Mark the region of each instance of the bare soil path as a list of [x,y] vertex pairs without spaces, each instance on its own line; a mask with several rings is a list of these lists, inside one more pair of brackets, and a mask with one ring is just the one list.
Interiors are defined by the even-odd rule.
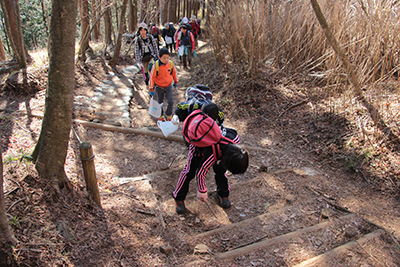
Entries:
[[[199,56],[189,70],[184,70],[175,56],[171,56],[179,74],[179,88],[174,92],[175,104],[183,100],[185,87],[200,83],[209,85],[214,93],[217,104],[224,108],[227,126],[237,129],[244,145],[266,149],[265,151],[249,150],[251,161],[248,171],[241,175],[230,175],[232,208],[224,210],[214,202],[215,188],[212,170],[206,179],[211,197],[205,204],[196,199],[196,184],[192,182],[186,203],[189,213],[177,216],[171,194],[174,189],[180,172],[187,160],[187,148],[183,143],[155,138],[150,136],[101,130],[76,123],[74,128],[79,140],[72,134],[66,165],[66,169],[76,191],[75,196],[61,196],[75,204],[66,205],[40,181],[23,173],[35,173],[31,164],[19,160],[18,156],[32,149],[40,131],[40,119],[2,112],[3,145],[5,168],[5,189],[10,217],[18,220],[11,225],[20,242],[14,256],[20,264],[47,266],[61,265],[70,266],[400,266],[400,211],[398,200],[389,193],[374,190],[364,180],[330,164],[326,164],[297,139],[305,130],[289,124],[310,111],[301,105],[284,112],[287,108],[280,107],[276,87],[285,87],[284,83],[265,84],[266,95],[253,98],[254,90],[262,90],[251,85],[240,93],[237,88],[226,88],[221,84],[230,79],[215,67],[206,43],[200,43]],[[97,85],[112,72],[133,84],[130,106],[130,127],[157,131],[156,120],[147,114],[148,96],[141,75],[127,77],[122,70],[135,62],[125,62],[117,69],[111,70],[99,61],[90,62],[86,69],[78,69],[76,98],[93,96]],[[94,149],[96,170],[101,194],[102,209],[95,207],[84,195],[84,186],[78,149],[79,141],[90,141]],[[43,111],[44,95],[42,90],[30,98],[1,99],[1,108],[25,109],[27,105],[36,111]],[[76,108],[76,119],[97,120],[96,112],[86,113]],[[233,102],[232,93],[242,101]]]

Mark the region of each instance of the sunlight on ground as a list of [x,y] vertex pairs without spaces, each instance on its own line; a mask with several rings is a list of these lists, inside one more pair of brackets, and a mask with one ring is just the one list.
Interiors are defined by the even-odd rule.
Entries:
[[48,53],[46,48],[41,49],[35,50],[29,52],[33,60],[32,65],[32,67],[42,67],[48,64]]

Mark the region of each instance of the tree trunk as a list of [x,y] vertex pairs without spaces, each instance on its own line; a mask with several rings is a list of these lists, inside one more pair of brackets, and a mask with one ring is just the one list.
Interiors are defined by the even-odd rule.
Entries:
[[67,152],[72,119],[73,97],[75,81],[74,75],[75,37],[76,27],[77,5],[77,0],[52,0],[52,13],[50,25],[50,44],[49,60],[48,83],[45,102],[45,109],[40,136],[32,156],[36,164],[35,166],[40,177],[51,182],[56,189],[61,189],[67,180],[64,169],[64,165]]
[[133,1],[129,1],[129,32],[133,33],[136,32],[137,26],[137,18],[138,20],[137,13],[137,0],[131,0]]
[[19,6],[18,1],[8,0],[1,0],[1,5],[5,21],[8,36],[16,59],[18,63],[20,69],[26,68],[26,57],[27,59],[25,45],[22,33],[19,11]]
[[[0,261],[0,265],[4,264],[6,264],[1,261],[5,260],[5,255],[2,255],[2,249],[6,253],[11,251],[11,246],[13,246],[16,244],[16,240],[10,230],[8,222],[6,215],[5,203],[4,199],[3,186],[3,168],[2,153],[2,149],[0,149],[0,257],[2,258]],[[0,141],[0,146],[1,144],[1,139]],[[1,145],[0,148],[2,147]]]
[[[92,0],[92,22],[97,20],[101,5],[100,2],[102,1],[98,1],[98,3],[96,3],[96,0]],[[99,23],[97,23],[94,25],[93,34],[93,39],[94,41],[98,41],[99,40],[100,32],[99,27],[100,27]]]
[[176,0],[176,6],[177,10],[176,11],[177,21],[178,21],[184,16],[181,16],[181,0]]
[[4,52],[3,44],[0,38],[0,59],[1,61],[5,61],[6,59],[5,50]]
[[[84,61],[86,60],[85,53],[85,52],[89,47],[89,39],[86,38],[87,34],[89,34],[90,21],[89,20],[89,4],[88,0],[79,0],[79,11],[81,22],[81,42],[80,46],[82,47],[84,52],[82,54],[81,60]],[[83,41],[86,40],[88,41]]]
[[330,29],[328,24],[317,0],[310,0],[315,13],[318,20],[323,30],[328,41],[342,62],[350,82],[353,86],[353,93],[356,97],[356,99],[362,102],[362,103],[367,109],[374,123],[378,128],[387,133],[390,140],[397,145],[400,145],[400,140],[398,136],[387,126],[376,107],[365,98],[362,90],[361,85],[352,65],[347,56],[345,52],[342,48]]
[[120,54],[121,45],[122,41],[122,35],[124,31],[124,27],[125,21],[124,17],[125,17],[127,6],[127,1],[129,0],[124,0],[122,6],[122,8],[120,18],[120,22],[118,34],[117,38],[117,42],[116,44],[113,58],[110,60],[109,65],[114,66],[118,63],[118,58]]
[[[111,10],[109,7],[106,12],[104,16],[104,21],[105,35],[105,40],[104,40],[107,45],[111,45],[112,43],[112,37],[111,39],[112,31],[112,27],[111,14]],[[105,0],[105,8],[111,5],[110,0]]]

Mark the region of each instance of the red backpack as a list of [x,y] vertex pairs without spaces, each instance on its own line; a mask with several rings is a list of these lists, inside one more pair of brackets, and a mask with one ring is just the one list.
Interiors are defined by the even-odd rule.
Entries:
[[217,159],[220,155],[219,147],[215,149],[214,145],[218,145],[218,147],[220,143],[228,144],[229,143],[234,143],[233,141],[227,138],[222,135],[221,130],[217,124],[212,118],[205,114],[200,110],[195,110],[187,117],[183,123],[182,133],[185,141],[188,143],[201,148],[213,146],[214,153]]

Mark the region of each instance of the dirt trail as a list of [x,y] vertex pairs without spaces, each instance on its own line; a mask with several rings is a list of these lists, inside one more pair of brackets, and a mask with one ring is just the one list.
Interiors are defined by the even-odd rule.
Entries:
[[[365,202],[359,206],[353,206],[344,198],[357,194],[355,188],[340,188],[343,184],[335,184],[343,177],[334,177],[331,171],[327,172],[295,148],[285,147],[279,134],[262,128],[246,127],[246,121],[230,119],[228,111],[227,126],[237,128],[245,145],[271,148],[271,152],[250,150],[251,166],[244,175],[230,175],[232,208],[225,210],[221,208],[213,200],[215,187],[212,170],[207,179],[210,197],[205,204],[196,199],[196,184],[192,182],[186,203],[189,213],[177,216],[171,194],[186,160],[187,149],[183,144],[144,136],[124,135],[87,129],[86,135],[111,136],[114,160],[104,156],[104,164],[118,166],[119,175],[112,170],[113,179],[104,179],[110,192],[103,195],[103,207],[107,214],[117,216],[110,221],[126,242],[122,247],[137,247],[139,240],[133,241],[133,236],[150,237],[153,257],[146,265],[160,264],[186,266],[294,266],[298,264],[321,266],[372,266],[383,264],[387,266],[398,266],[400,255],[397,245],[389,235],[358,213],[364,207],[372,204]],[[131,127],[156,130],[156,120],[147,114],[147,93],[140,76],[136,75],[134,82],[134,95],[131,102]],[[180,88],[174,92],[175,103],[182,101],[186,87],[197,83],[190,78],[192,70],[183,70],[176,58],[171,55],[178,72]],[[96,146],[100,151],[109,147],[100,139]],[[141,234],[133,233],[131,227],[135,229],[142,224]],[[268,173],[259,171],[267,164],[270,168]],[[125,166],[121,165],[120,153],[123,157]],[[196,60],[192,68],[201,66]],[[140,176],[148,172],[157,174]],[[123,172],[129,168],[132,172]]]
[[[250,116],[233,116],[236,110],[224,110],[226,117],[226,126],[237,129],[243,144],[247,146],[265,148],[265,151],[249,150],[251,160],[249,168],[244,175],[228,175],[231,191],[232,208],[224,210],[214,202],[215,186],[212,170],[207,177],[207,185],[211,195],[205,204],[196,199],[196,183],[192,180],[186,203],[189,212],[183,215],[176,214],[172,194],[179,175],[187,160],[187,148],[183,143],[165,140],[143,135],[106,131],[76,123],[74,128],[81,141],[91,141],[95,155],[95,164],[101,194],[102,210],[85,203],[68,206],[68,210],[60,203],[59,212],[52,210],[51,225],[46,228],[51,233],[58,233],[60,257],[76,266],[330,266],[400,266],[400,246],[393,236],[400,237],[400,212],[398,202],[389,196],[371,190],[367,185],[348,176],[344,171],[322,164],[311,154],[307,153],[277,128],[272,128],[266,123],[253,123]],[[214,80],[198,79],[206,71],[205,64],[212,64],[205,54],[210,53],[205,43],[200,43],[199,56],[189,70],[183,70],[174,53],[170,58],[174,61],[179,77],[179,87],[174,92],[175,104],[183,100],[186,87],[199,83],[208,84],[215,93],[216,102],[224,106],[224,94]],[[158,131],[156,120],[147,114],[149,97],[140,74],[136,74],[132,81],[134,86],[130,106],[130,127]],[[46,202],[29,203],[32,198],[16,204],[10,212],[19,211],[31,218],[32,222],[21,222],[21,228],[29,229],[47,220],[43,217],[51,207],[52,196],[43,195]],[[78,141],[72,137],[67,157],[66,172],[72,178],[76,189],[84,191],[83,179],[79,160]],[[15,127],[13,136],[18,136],[19,142],[9,144],[5,156],[33,145],[35,134],[31,134],[23,127]],[[34,252],[38,258],[46,258],[45,253],[40,251],[29,242],[28,236],[20,255],[27,257]],[[14,191],[10,182],[5,185],[9,195],[8,205],[23,198],[28,189]],[[40,120],[22,118],[19,123],[39,135]],[[98,80],[90,86],[80,86],[76,96],[93,96]],[[44,103],[42,94],[40,99],[30,99],[31,106],[41,110]],[[47,258],[53,256],[56,247],[47,250]],[[90,119],[93,114],[82,114],[82,118]],[[265,122],[270,118],[266,115],[259,120]],[[19,186],[24,188],[26,178]],[[34,186],[39,186],[37,182],[30,181]],[[41,189],[35,189],[38,196]],[[35,207],[31,214],[29,207]],[[109,74],[105,69],[104,78]],[[65,233],[73,233],[69,238]],[[42,209],[40,215],[36,209]]]

